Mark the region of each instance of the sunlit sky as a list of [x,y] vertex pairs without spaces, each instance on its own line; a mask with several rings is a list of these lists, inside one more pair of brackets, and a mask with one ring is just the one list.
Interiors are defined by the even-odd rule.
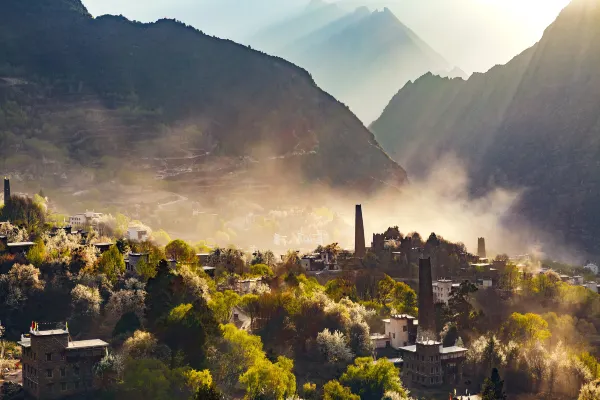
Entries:
[[[412,29],[424,40],[449,61],[467,72],[484,72],[496,64],[503,64],[538,40],[547,26],[554,20],[562,8],[568,4],[569,0],[339,0],[338,2],[349,8],[365,5],[373,9],[389,7],[400,20]],[[257,30],[288,15],[301,9],[310,0],[146,0],[142,2],[135,0],[83,0],[89,11],[95,16],[106,14],[121,14],[131,19],[147,22],[166,17],[175,18],[194,26],[204,32],[243,43]]]

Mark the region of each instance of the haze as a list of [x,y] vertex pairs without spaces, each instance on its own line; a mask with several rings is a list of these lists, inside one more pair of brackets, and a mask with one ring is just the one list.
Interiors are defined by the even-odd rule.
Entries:
[[[362,5],[374,8],[388,7],[407,25],[450,62],[467,72],[484,72],[494,65],[505,63],[521,51],[538,41],[544,31],[569,0],[362,0],[342,0],[338,2],[350,9]],[[145,22],[167,17],[183,21],[209,34],[245,43],[251,35],[264,26],[281,19],[308,4],[308,0],[289,0],[285,1],[271,0],[148,0],[141,4],[133,0],[84,0],[85,5],[94,16],[106,14],[121,14],[129,18]]]

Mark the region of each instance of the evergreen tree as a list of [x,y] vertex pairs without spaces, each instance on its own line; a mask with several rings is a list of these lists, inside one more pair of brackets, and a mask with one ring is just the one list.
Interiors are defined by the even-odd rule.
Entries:
[[486,378],[483,388],[482,395],[482,400],[506,400],[506,395],[503,389],[504,381],[500,379],[500,376],[497,368],[493,368],[491,378]]

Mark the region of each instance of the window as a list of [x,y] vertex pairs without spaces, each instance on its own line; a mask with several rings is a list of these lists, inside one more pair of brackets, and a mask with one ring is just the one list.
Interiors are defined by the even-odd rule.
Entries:
[[67,389],[67,384],[66,382],[62,382],[61,385],[61,389],[62,391],[66,391]]
[[46,353],[46,361],[52,361],[52,353]]
[[62,368],[60,368],[60,375],[61,377],[65,377],[66,375],[66,371],[64,367]]
[[47,377],[53,377],[53,373],[52,369],[47,369]]
[[53,383],[49,383],[47,386],[48,388],[48,392],[50,392],[50,393],[54,391],[54,385]]
[[395,339],[396,335],[395,337],[395,333],[393,333],[393,339]]
[[73,372],[75,376],[79,376],[80,374],[80,369],[78,367],[74,367]]
[[403,326],[403,331],[406,332],[407,330],[407,326],[405,326],[407,325]]

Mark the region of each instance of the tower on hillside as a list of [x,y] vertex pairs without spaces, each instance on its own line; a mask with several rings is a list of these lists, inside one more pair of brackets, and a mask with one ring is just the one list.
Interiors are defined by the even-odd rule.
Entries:
[[6,176],[4,179],[4,203],[6,204],[10,199],[11,194],[10,187],[10,181]]
[[486,252],[485,240],[482,236],[481,238],[478,238],[478,248],[477,253],[479,258],[485,258],[487,257]]
[[362,208],[361,205],[356,205],[355,228],[355,257],[359,258],[363,258],[366,254],[366,250],[364,228],[362,212]]
[[437,340],[437,332],[435,322],[434,305],[432,279],[431,260],[430,258],[423,258],[419,260],[419,289],[418,298],[419,320],[417,337],[417,341],[422,341]]
[[462,380],[462,365],[466,357],[467,349],[457,346],[443,347],[442,341],[438,341],[434,314],[431,262],[430,258],[420,258],[419,263],[419,289],[418,302],[419,312],[416,344],[399,348],[404,364],[402,371],[403,382],[409,385],[422,386],[437,386],[445,383],[454,385]]

